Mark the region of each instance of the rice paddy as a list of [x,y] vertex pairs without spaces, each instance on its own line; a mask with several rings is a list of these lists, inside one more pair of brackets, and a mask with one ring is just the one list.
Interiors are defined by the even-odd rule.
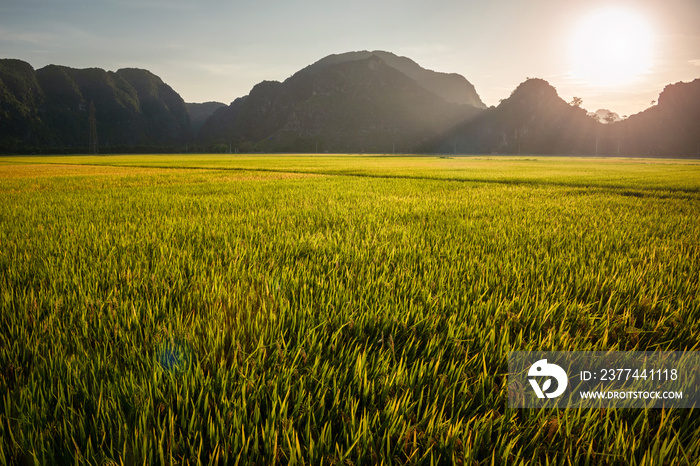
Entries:
[[631,464],[697,464],[700,459],[700,419],[693,409],[515,410],[507,407],[507,351],[541,350],[700,351],[700,165],[697,161],[531,157],[436,157],[251,155],[91,156],[85,157],[1,157],[0,166],[0,464]]

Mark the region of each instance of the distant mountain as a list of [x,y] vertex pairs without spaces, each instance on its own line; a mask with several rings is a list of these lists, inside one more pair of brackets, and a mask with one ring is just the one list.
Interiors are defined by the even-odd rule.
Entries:
[[588,115],[596,119],[601,123],[605,124],[609,124],[622,120],[618,114],[607,109],[599,109],[594,112],[589,112]]
[[[265,81],[255,86],[245,98],[238,99],[229,106],[218,110],[209,118],[199,133],[199,139],[207,143],[231,143],[241,150],[284,151],[379,152],[414,151],[460,122],[480,112],[484,106],[465,78],[425,70],[409,60],[384,52],[357,52],[327,57],[298,72],[283,82]],[[444,90],[439,87],[440,81],[445,83]]]
[[437,141],[428,150],[441,152],[494,153],[514,154],[523,153],[556,154],[595,154],[596,132],[601,125],[587,115],[585,110],[568,104],[559,97],[554,87],[542,79],[529,79],[517,87],[509,97],[501,102],[498,107],[491,108],[458,126]]
[[191,128],[194,135],[196,136],[201,128],[209,117],[218,109],[226,106],[226,104],[218,102],[206,102],[204,103],[186,103],[187,108],[190,118]]
[[23,152],[28,150],[77,151],[85,150],[90,143],[90,112],[93,105],[98,146],[106,149],[177,145],[191,138],[189,115],[181,97],[158,77],[146,70],[124,69],[112,72],[96,68],[80,69],[51,65],[35,71],[30,65],[19,60],[0,60],[0,152]]

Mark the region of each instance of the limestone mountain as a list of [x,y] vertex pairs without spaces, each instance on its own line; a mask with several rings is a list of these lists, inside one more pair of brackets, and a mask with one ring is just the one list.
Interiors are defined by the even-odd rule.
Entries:
[[368,59],[373,56],[377,57],[389,66],[398,70],[413,80],[425,89],[437,95],[447,102],[469,105],[478,108],[486,109],[486,105],[482,102],[473,85],[462,76],[456,73],[443,73],[425,69],[409,58],[395,55],[389,52],[376,50],[378,51],[359,51],[330,55],[303,69],[300,73],[314,74],[326,67],[342,63]]
[[19,60],[5,59],[0,61],[0,151],[18,151],[26,141],[42,137],[44,130],[41,120],[39,108],[44,99],[44,94],[40,86],[33,68],[29,64]]
[[[472,95],[473,87],[464,78],[424,70],[409,60],[386,53],[360,52],[327,57],[301,70],[283,82],[265,81],[255,86],[248,95],[233,102],[230,106],[217,110],[207,121],[199,133],[200,140],[210,143],[231,143],[242,150],[287,151],[376,152],[413,151],[457,124],[481,111],[484,106],[478,96]],[[451,83],[441,91],[435,83],[441,80]],[[396,66],[411,70],[413,78]],[[478,105],[466,104],[467,100]]]
[[606,152],[623,155],[677,157],[700,157],[700,78],[690,82],[681,82],[666,86],[659,96],[657,104],[640,113],[610,125],[606,132]]
[[455,128],[446,136],[433,145],[428,150],[445,152],[492,153],[516,154],[521,153],[562,154],[590,154],[595,152],[596,131],[600,124],[586,114],[585,110],[568,104],[559,97],[554,87],[543,79],[529,79],[517,87],[507,99]]
[[219,102],[209,101],[211,102],[197,103],[186,103],[187,109],[190,117],[190,121],[193,134],[196,135],[209,117],[218,109],[226,106],[226,104]]
[[187,105],[173,89],[147,70],[128,68],[112,72],[97,68],[79,69],[52,65],[36,70],[22,60],[0,59],[0,153],[87,152],[95,139],[101,152],[179,151],[198,134],[200,149],[279,152],[410,152],[605,155],[700,157],[700,80],[666,86],[655,106],[621,121],[612,121],[616,115],[603,109],[596,114],[610,117],[606,124],[560,98],[553,86],[541,79],[528,79],[496,107],[486,108],[472,86],[463,76],[426,70],[407,58],[380,51],[363,51],[328,56],[299,71],[283,82],[263,81],[229,105],[213,102]]
[[106,149],[113,148],[161,147],[180,144],[191,138],[189,115],[181,97],[158,77],[146,70],[134,69],[123,69],[113,72],[97,68],[75,69],[63,66],[50,65],[35,71],[30,65],[19,60],[0,60],[0,151],[81,151],[89,145],[90,107],[94,108],[98,145]]

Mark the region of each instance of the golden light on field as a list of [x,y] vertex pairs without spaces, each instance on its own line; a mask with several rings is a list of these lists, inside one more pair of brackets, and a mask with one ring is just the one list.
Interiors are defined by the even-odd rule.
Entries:
[[572,73],[575,78],[583,80],[588,84],[600,86],[617,86],[629,83],[650,69],[652,58],[652,33],[649,25],[643,16],[632,10],[619,7],[607,7],[595,11],[580,19],[573,30],[570,41],[570,55],[573,68]]

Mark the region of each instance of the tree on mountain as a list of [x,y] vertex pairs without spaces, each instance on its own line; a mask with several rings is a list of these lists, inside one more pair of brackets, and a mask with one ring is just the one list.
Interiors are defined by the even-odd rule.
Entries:
[[572,105],[574,107],[580,108],[582,104],[582,98],[578,97],[573,97],[572,102],[571,100],[570,105]]

